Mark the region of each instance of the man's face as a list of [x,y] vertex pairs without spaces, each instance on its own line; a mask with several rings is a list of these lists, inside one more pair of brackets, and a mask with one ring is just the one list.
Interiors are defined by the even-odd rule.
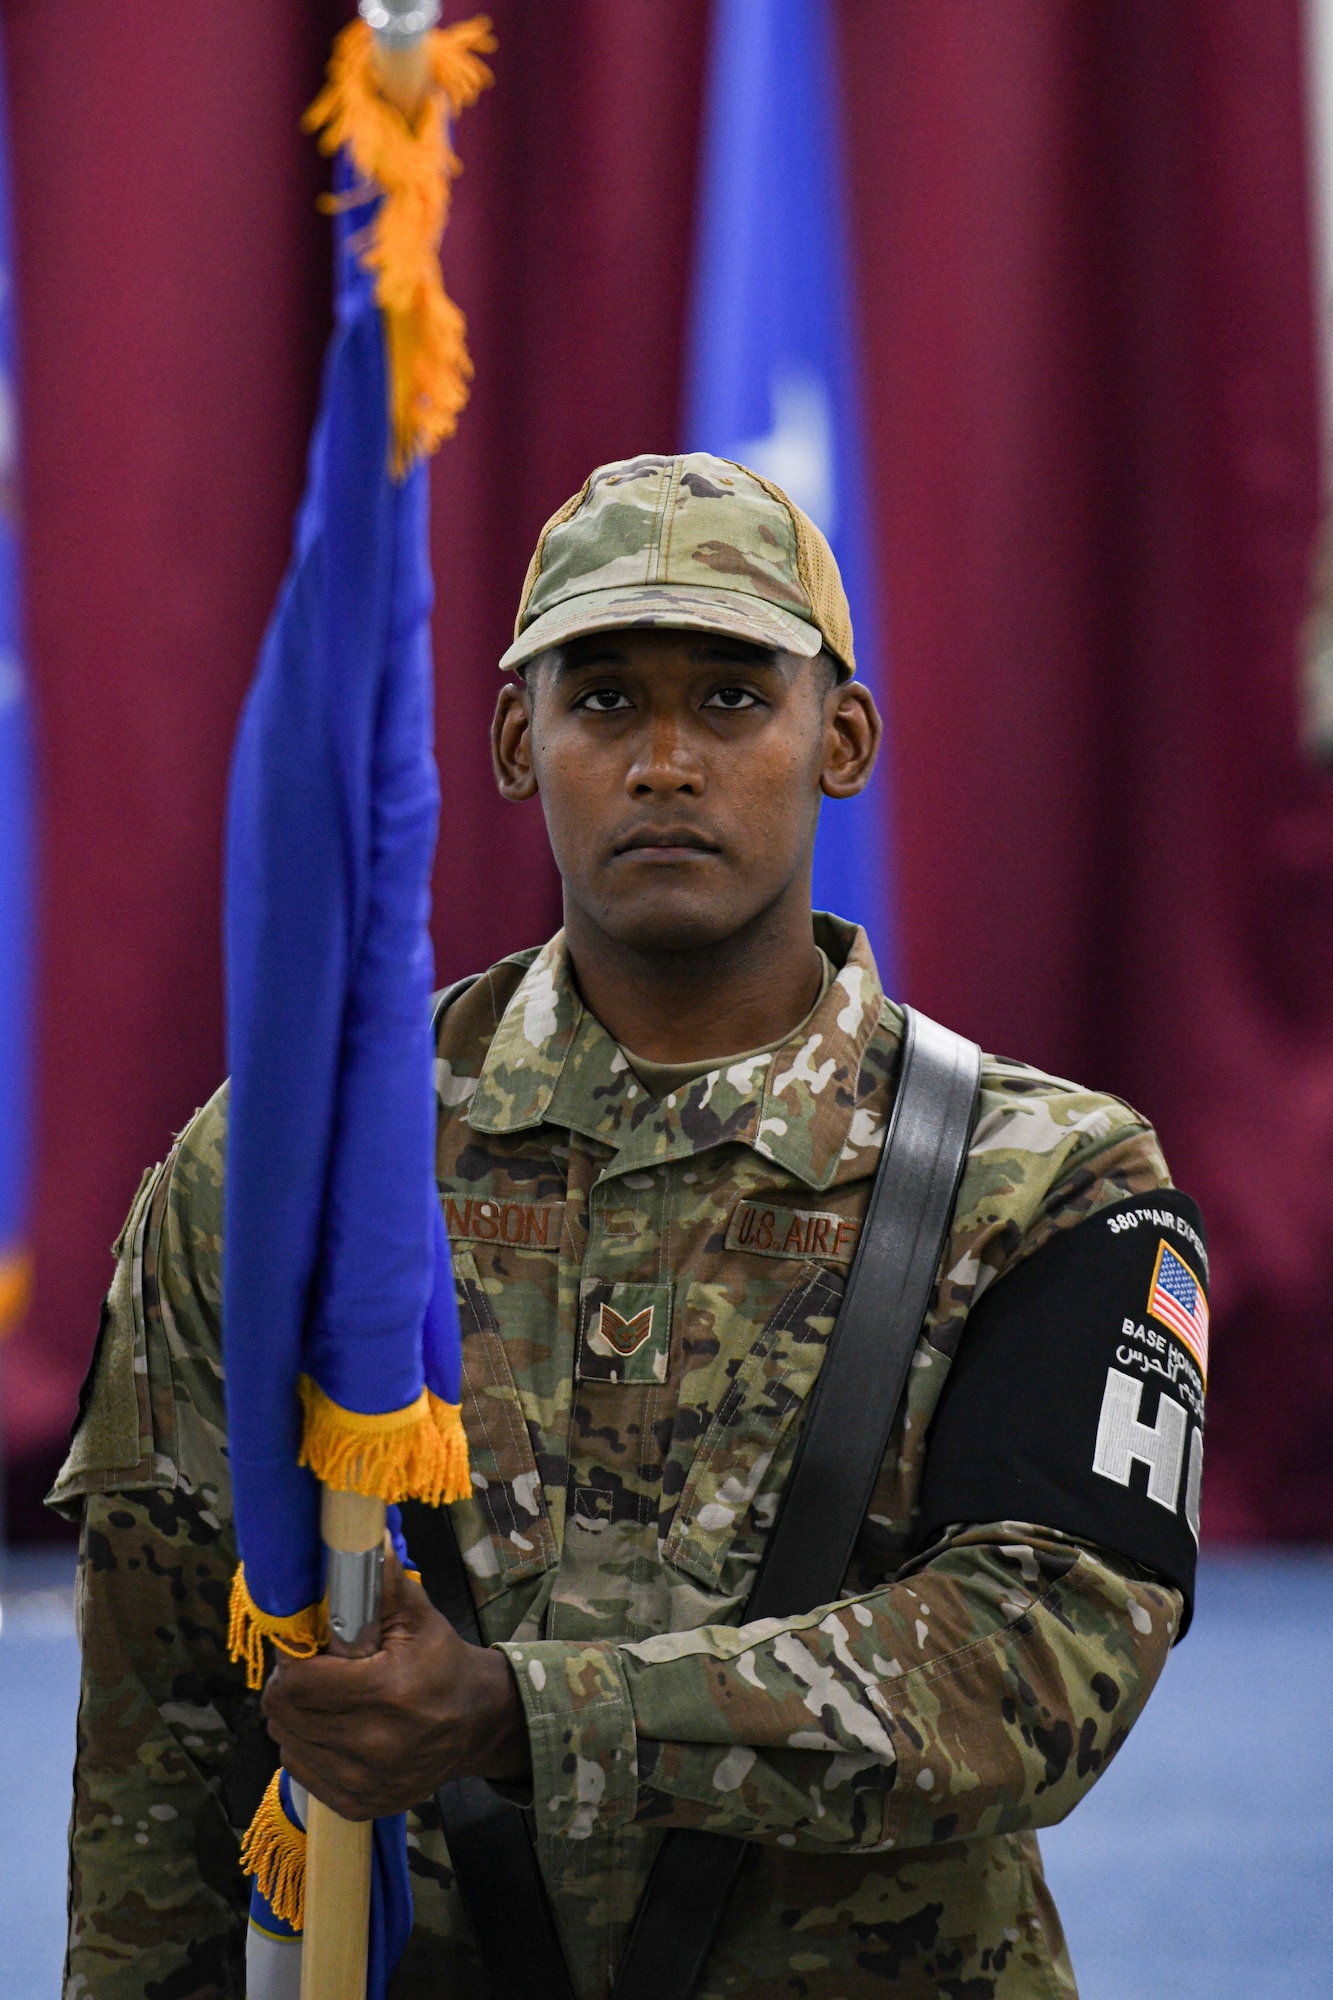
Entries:
[[821,795],[845,796],[862,789],[872,768],[880,731],[872,700],[856,683],[837,686],[825,659],[807,660],[712,634],[635,628],[590,636],[533,663],[525,687],[502,690],[493,736],[497,778],[507,797],[540,795],[567,902],[614,940],[640,950],[696,950],[733,936],[793,889],[807,896],[813,843]]

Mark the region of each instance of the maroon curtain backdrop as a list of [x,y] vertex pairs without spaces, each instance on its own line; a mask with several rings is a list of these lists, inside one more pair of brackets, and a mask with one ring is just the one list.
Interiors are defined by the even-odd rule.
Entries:
[[332,23],[257,0],[166,10],[142,0],[92,9],[76,0],[6,0],[3,21],[11,97],[20,327],[27,608],[42,797],[39,1121],[33,1313],[5,1351],[4,1381],[14,1534],[40,1531],[39,1492],[69,1422],[109,1272],[108,1251],[140,1173],[215,1086],[220,1066],[219,851],[227,741],[285,556],[327,311],[327,258],[310,210],[322,177],[296,122],[318,79]]
[[1204,1523],[1212,1535],[1328,1536],[1333,1530],[1333,1339],[1333,781],[1305,766],[1297,747],[1295,654],[1318,504],[1317,417],[1303,131],[1299,0],[1125,0],[1099,8],[1057,0],[843,0],[847,69],[890,632],[907,985],[913,1000],[998,1049],[1121,1092],[1157,1122],[1176,1178],[1201,1201],[1214,1247],[1215,1319]]
[[[1327,1535],[1333,1526],[1333,1370],[1322,1291],[1333,1268],[1333,783],[1304,769],[1295,746],[1294,648],[1316,501],[1314,379],[1302,160],[1299,0],[1124,0],[1112,9],[1041,0],[839,0],[892,683],[907,994],[990,1045],[1122,1091],[1156,1116],[1180,1180],[1204,1202],[1216,1247],[1218,1324],[1207,1505],[1213,1533]],[[220,814],[230,730],[286,549],[327,308],[326,229],[310,206],[319,171],[294,129],[340,6],[89,10],[65,0],[8,0],[4,20],[14,105],[26,434],[28,584],[45,777],[42,1128],[35,1310],[6,1359],[8,1433],[18,1529],[30,1531],[91,1344],[110,1242],[138,1178],[221,1074],[217,923]],[[552,927],[558,896],[538,816],[495,799],[483,743],[499,654],[536,529],[599,459],[676,442],[706,1],[574,0],[542,10],[503,0],[496,87],[466,119],[446,273],[470,320],[478,378],[472,406],[435,472],[440,746],[446,801],[436,892],[441,977],[471,970]]]

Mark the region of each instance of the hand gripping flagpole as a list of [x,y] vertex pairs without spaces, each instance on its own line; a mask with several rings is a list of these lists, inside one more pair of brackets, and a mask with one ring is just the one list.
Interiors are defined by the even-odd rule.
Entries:
[[[454,428],[471,376],[461,316],[442,290],[438,252],[455,172],[449,121],[492,80],[480,56],[495,45],[484,19],[435,30],[436,5],[363,0],[362,15],[337,37],[325,87],[305,121],[336,160],[337,313],[293,555],[239,727],[228,809],[225,913],[230,1086],[222,1340],[240,1566],[233,1581],[230,1644],[253,1688],[263,1684],[266,1643],[299,1659],[327,1649],[356,1658],[378,1650],[386,1525],[403,1556],[395,1503],[407,1497],[444,1505],[471,1492],[460,1412],[461,1351],[449,1253],[434,1182],[429,887],[439,799],[432,748],[427,457]],[[298,1959],[302,2000],[382,2000],[412,1923],[404,1817],[347,1823],[278,1772],[242,1844],[242,1863],[255,1878],[247,1956],[247,2000],[291,1993]]]

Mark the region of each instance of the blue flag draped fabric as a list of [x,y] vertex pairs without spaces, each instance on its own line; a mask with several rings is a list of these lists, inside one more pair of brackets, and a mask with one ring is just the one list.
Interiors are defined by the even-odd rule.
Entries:
[[12,1329],[23,1316],[30,1289],[31,1263],[27,1237],[31,1118],[33,926],[33,810],[30,718],[22,658],[18,563],[17,411],[14,384],[14,303],[6,90],[0,68],[0,1336]]
[[[687,444],[737,460],[779,484],[824,529],[838,562],[852,611],[859,674],[878,695],[878,666],[851,282],[832,31],[827,0],[715,0],[705,127],[688,379]],[[824,801],[815,855],[814,903],[865,924],[887,985],[894,978],[887,786],[884,758],[868,790],[852,801]]]
[[[460,1339],[449,1256],[433,1174],[434,1111],[429,1006],[433,961],[427,922],[439,792],[433,753],[427,452],[449,430],[466,394],[462,323],[439,285],[438,249],[453,162],[445,120],[490,80],[475,51],[491,44],[481,22],[433,35],[435,94],[414,128],[374,90],[369,32],[358,22],[340,36],[314,122],[336,145],[336,317],[293,554],[237,733],[227,821],[225,923],[230,1070],[223,1317],[230,1453],[241,1561],[232,1592],[232,1652],[261,1684],[264,1640],[305,1658],[327,1641],[319,1483],[395,1501],[449,1502],[470,1491],[460,1416]],[[242,1848],[257,1883],[251,1923],[276,1951],[300,1934],[304,1889],[304,1805],[284,1772],[275,1779]],[[403,1819],[375,1825],[368,1994],[381,1995],[411,1926]],[[266,1981],[252,1962],[251,1994]]]

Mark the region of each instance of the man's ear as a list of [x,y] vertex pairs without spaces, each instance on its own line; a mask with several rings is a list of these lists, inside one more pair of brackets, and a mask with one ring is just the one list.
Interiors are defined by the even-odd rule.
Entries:
[[869,690],[855,679],[831,686],[824,700],[824,760],[821,775],[821,791],[831,798],[848,798],[861,792],[868,783],[876,761],[883,732],[882,720]]
[[517,802],[531,799],[539,792],[532,755],[532,694],[525,681],[503,685],[497,701],[491,729],[492,764],[498,788],[506,799]]

